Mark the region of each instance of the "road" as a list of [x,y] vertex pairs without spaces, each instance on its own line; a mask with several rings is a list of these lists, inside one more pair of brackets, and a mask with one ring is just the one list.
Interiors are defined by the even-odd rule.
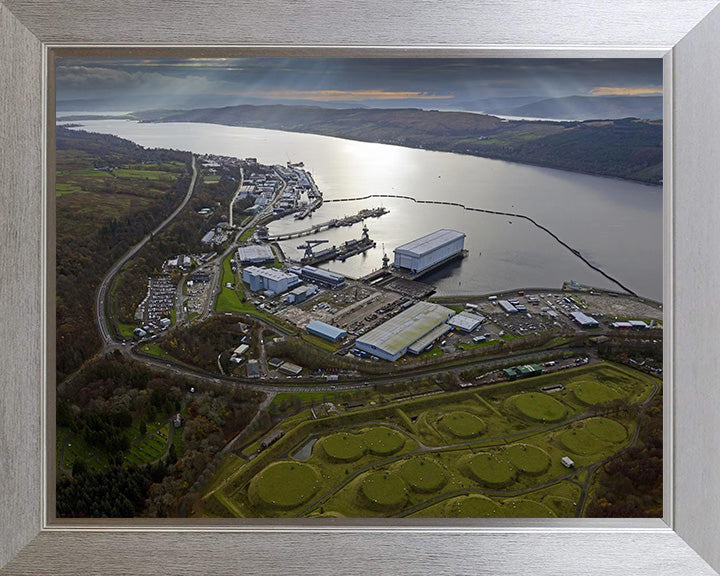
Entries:
[[197,177],[196,156],[192,156],[192,169],[193,175],[187,192],[183,200],[177,208],[150,233],[123,255],[110,269],[103,279],[98,290],[96,297],[96,319],[104,347],[110,346],[115,343],[108,325],[105,310],[108,290],[114,277],[125,264],[156,235],[164,229],[185,207],[192,196]]
[[233,207],[239,195],[244,182],[244,173],[242,167],[240,169],[240,174],[239,183],[235,194],[231,200],[229,206],[229,223],[230,227],[233,227]]
[[277,171],[275,173],[282,183],[272,200],[264,209],[257,214],[245,225],[239,228],[234,240],[224,252],[207,263],[213,268],[212,288],[204,310],[200,314],[196,321],[200,322],[204,321],[212,314],[216,296],[221,292],[222,288],[219,284],[219,280],[222,274],[222,264],[225,258],[235,250],[243,233],[257,225],[257,223],[273,213],[274,206],[282,195],[287,185],[287,183]]

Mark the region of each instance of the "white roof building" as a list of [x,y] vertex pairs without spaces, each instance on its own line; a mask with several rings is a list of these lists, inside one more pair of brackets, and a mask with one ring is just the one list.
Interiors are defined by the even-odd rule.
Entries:
[[468,312],[461,312],[450,318],[447,322],[451,327],[459,329],[466,332],[471,332],[478,328],[486,318],[484,316]]
[[272,268],[262,268],[254,266],[250,266],[243,269],[243,281],[249,284],[251,291],[267,290],[279,295],[299,283],[298,275],[284,272],[280,270]]
[[244,264],[260,264],[274,262],[274,255],[270,246],[268,245],[249,245],[238,248],[237,255],[240,262]]
[[355,345],[359,349],[389,361],[395,361],[405,354],[409,347],[438,327],[455,314],[454,310],[429,302],[419,302],[357,339]]
[[414,273],[421,272],[462,252],[464,244],[465,234],[454,230],[442,229],[400,246],[394,250],[394,267],[407,269]]

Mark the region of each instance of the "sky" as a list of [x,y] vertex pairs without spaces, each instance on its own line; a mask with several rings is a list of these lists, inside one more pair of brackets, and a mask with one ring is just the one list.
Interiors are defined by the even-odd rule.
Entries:
[[430,59],[401,58],[387,59],[76,59],[62,58],[57,61],[56,87],[58,103],[74,100],[99,103],[106,107],[131,111],[151,108],[190,107],[241,104],[299,104],[338,107],[389,107],[410,106],[428,109],[482,110],[490,100],[499,99],[520,104],[526,101],[566,96],[635,95],[643,96],[660,95],[662,90],[662,61],[658,59]]

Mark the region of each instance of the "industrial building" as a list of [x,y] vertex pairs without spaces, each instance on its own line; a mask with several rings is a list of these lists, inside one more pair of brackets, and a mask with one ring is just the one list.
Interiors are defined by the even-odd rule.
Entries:
[[484,316],[464,311],[450,318],[447,322],[452,328],[456,328],[465,332],[471,332],[477,329],[482,324],[485,319]]
[[518,313],[518,309],[508,301],[506,300],[500,300],[499,299],[498,304],[503,310],[505,312],[509,314],[513,314]]
[[508,380],[513,380],[535,376],[542,374],[542,367],[536,364],[527,364],[503,369],[503,373]]
[[240,364],[243,360],[243,355],[249,350],[249,346],[245,344],[241,344],[234,350],[231,356],[230,361]]
[[430,348],[435,341],[450,332],[451,328],[447,323],[443,323],[432,330],[427,334],[409,346],[408,350],[411,354],[418,355]]
[[593,318],[579,311],[574,311],[570,313],[570,314],[573,319],[580,327],[585,328],[596,328],[599,326],[599,322]]
[[321,321],[313,320],[306,327],[307,332],[310,334],[315,335],[330,341],[335,342],[347,336],[347,331]]
[[246,368],[247,377],[252,378],[258,378],[260,375],[260,369],[258,361],[254,359],[248,361]]
[[284,295],[283,300],[289,304],[298,304],[303,302],[316,293],[317,293],[317,287],[313,285],[304,285],[304,284],[295,288]]
[[243,269],[243,281],[247,283],[253,292],[264,290],[277,294],[285,292],[300,282],[296,274],[288,273],[272,268],[262,268],[254,266],[250,266]]
[[413,273],[423,272],[437,264],[458,255],[463,251],[465,234],[454,230],[442,229],[403,245],[394,250],[394,267],[409,270]]
[[283,362],[278,369],[280,372],[290,376],[296,376],[300,375],[303,369],[302,367],[293,363],[287,362]]
[[354,345],[360,350],[389,361],[395,361],[404,355],[412,345],[431,333],[434,329],[441,325],[449,328],[444,322],[456,313],[452,309],[428,302],[419,302],[357,339]]
[[270,246],[268,245],[249,245],[238,248],[237,253],[238,260],[244,265],[247,264],[253,265],[258,264],[274,263],[274,255]]
[[345,277],[341,275],[311,266],[304,266],[302,267],[294,266],[290,268],[290,272],[299,276],[305,281],[312,282],[333,288],[339,287],[345,284]]

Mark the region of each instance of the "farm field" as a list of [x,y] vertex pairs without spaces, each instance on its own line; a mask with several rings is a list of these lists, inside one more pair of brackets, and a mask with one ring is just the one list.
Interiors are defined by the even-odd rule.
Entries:
[[[315,419],[307,409],[279,422],[284,434],[263,450],[258,439],[222,464],[193,511],[194,516],[291,517],[571,517],[581,514],[588,481],[602,462],[635,442],[637,414],[659,389],[660,383],[641,373],[608,362],[514,382],[353,409]],[[545,393],[540,388],[562,383],[557,392]],[[566,468],[561,459],[570,458],[575,465]]]

